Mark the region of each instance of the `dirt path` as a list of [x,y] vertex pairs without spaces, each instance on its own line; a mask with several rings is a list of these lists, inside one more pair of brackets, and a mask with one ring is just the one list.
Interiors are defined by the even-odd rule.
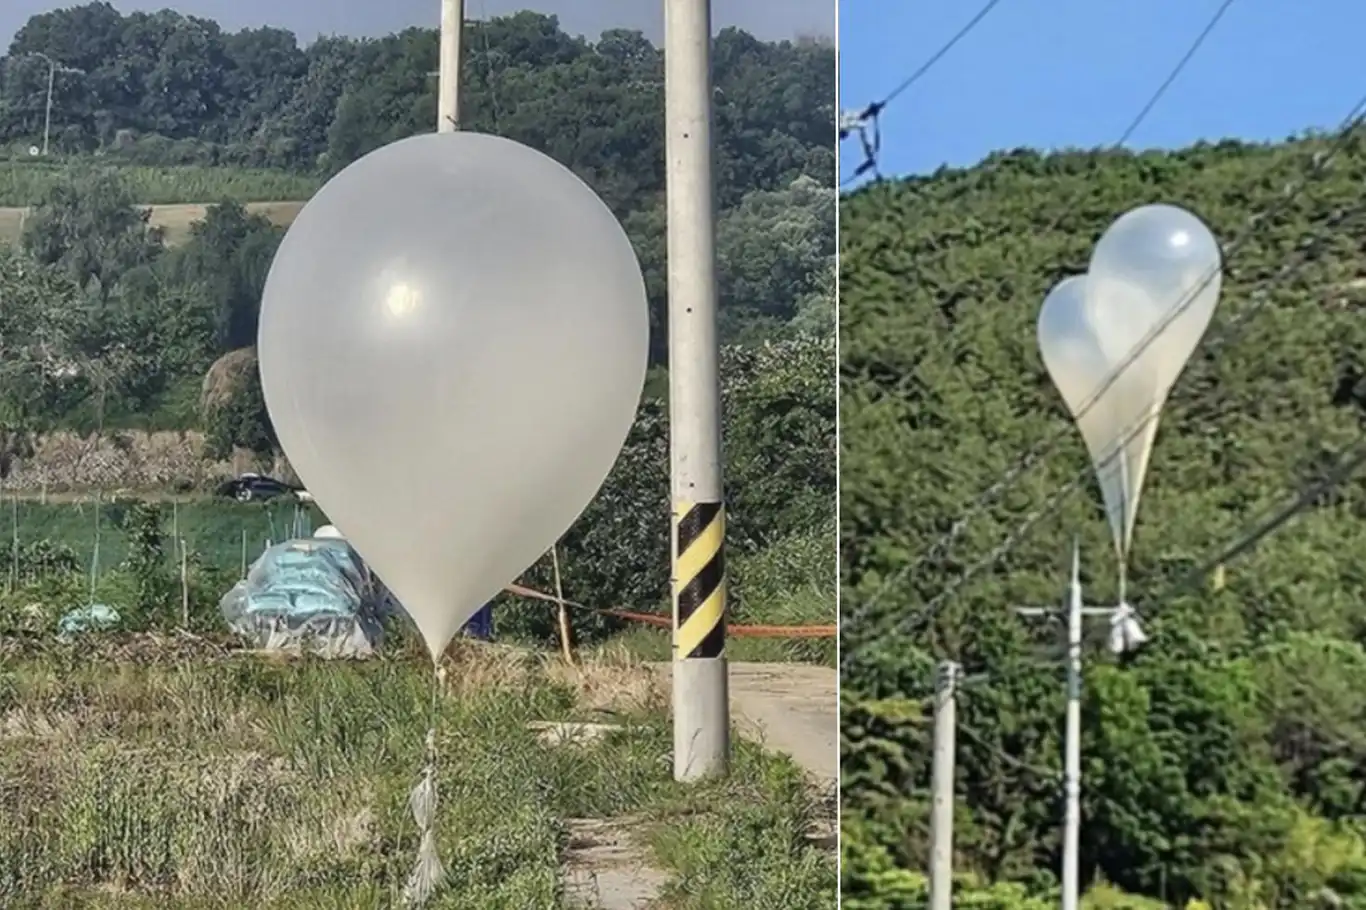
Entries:
[[[823,787],[836,783],[839,776],[837,674],[834,668],[794,663],[756,663],[732,662],[729,667],[732,719],[741,733],[772,750],[786,754],[811,775],[814,783]],[[672,681],[670,664],[658,663],[651,665],[666,679],[666,687]]]
[[[787,754],[812,777],[812,782],[830,808],[830,818],[812,836],[813,842],[835,850],[834,802],[838,778],[838,712],[836,671],[832,668],[793,664],[731,663],[730,668],[730,693],[733,721],[741,733],[774,751]],[[571,839],[565,872],[566,888],[571,900],[591,910],[641,910],[652,906],[668,876],[650,865],[649,850],[634,837],[630,820],[574,819],[570,821]],[[670,664],[652,664],[652,669],[670,685]]]
[[839,774],[837,672],[834,668],[800,664],[733,663],[730,667],[730,692],[733,712],[740,729],[772,750],[786,753],[820,785],[829,786],[837,783]]

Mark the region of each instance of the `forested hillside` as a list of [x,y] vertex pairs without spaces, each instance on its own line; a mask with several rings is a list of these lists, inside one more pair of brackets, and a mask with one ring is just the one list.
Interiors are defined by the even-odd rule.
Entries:
[[[1005,555],[928,617],[925,604],[1020,526],[1091,462],[1038,357],[1035,323],[1044,294],[1058,279],[1084,271],[1092,245],[1111,220],[1135,205],[1160,201],[1184,206],[1203,218],[1225,245],[1256,223],[1227,263],[1221,307],[1207,341],[1259,306],[1223,343],[1197,352],[1164,411],[1138,522],[1128,590],[1153,640],[1135,655],[1112,659],[1095,627],[1084,689],[1082,868],[1093,908],[1214,907],[1248,910],[1366,907],[1366,482],[1359,478],[1326,497],[1220,572],[1224,582],[1173,588],[1270,509],[1322,474],[1361,431],[1366,407],[1366,220],[1360,210],[1366,161],[1358,137],[1290,202],[1284,193],[1334,146],[1322,137],[1263,147],[1228,142],[1169,153],[1017,152],[995,156],[977,167],[870,186],[841,201],[841,494],[845,907],[861,909],[924,907],[929,767],[928,696],[934,660],[954,657],[972,680],[961,694],[957,792],[958,907],[1031,910],[1056,906],[1063,693],[1059,630],[1026,625],[1011,605],[1061,603],[1073,536],[1080,538],[1087,602],[1114,602],[1116,565],[1094,480],[1021,534]],[[1061,432],[1061,443],[976,517],[949,551],[916,565],[972,503],[1032,449]]]
[[[18,248],[0,249],[0,468],[31,452],[32,435],[50,431],[201,430],[213,455],[238,446],[269,456],[276,445],[262,403],[252,352],[261,289],[282,229],[242,208],[256,188],[311,189],[354,159],[392,140],[435,129],[437,30],[419,27],[372,41],[330,36],[303,48],[291,33],[268,28],[226,33],[213,22],[168,11],[121,15],[108,4],[96,3],[34,16],[15,37],[0,67],[0,143],[10,143],[14,155],[0,166],[0,204],[31,205]],[[754,416],[731,424],[729,469],[733,497],[756,504],[749,524],[738,518],[737,557],[758,554],[781,541],[801,567],[769,573],[797,592],[818,584],[823,612],[833,609],[834,396],[832,386],[835,202],[834,49],[813,44],[767,43],[732,29],[715,38],[720,294],[731,413]],[[627,226],[645,271],[652,310],[654,371],[633,440],[601,502],[641,510],[629,516],[607,509],[580,523],[569,542],[568,583],[595,603],[649,605],[665,595],[668,529],[663,383],[666,349],[662,53],[637,32],[612,31],[591,42],[562,33],[554,17],[522,13],[468,25],[464,78],[465,127],[519,139],[572,167],[602,194]],[[184,243],[169,247],[138,205],[166,200],[210,204]],[[771,486],[774,473],[760,455],[776,446],[779,431],[800,441],[781,475],[825,504],[824,512]],[[27,148],[41,143],[48,69],[43,55],[74,71],[57,73],[51,160],[34,160]],[[824,560],[801,541],[827,540]]]

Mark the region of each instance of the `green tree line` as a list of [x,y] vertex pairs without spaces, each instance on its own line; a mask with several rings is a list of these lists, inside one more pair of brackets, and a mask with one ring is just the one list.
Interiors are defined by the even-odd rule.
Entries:
[[[957,785],[957,907],[1021,910],[1057,905],[1063,688],[1058,629],[1025,624],[1010,606],[1062,602],[1073,538],[1080,539],[1087,602],[1114,602],[1118,575],[1096,484],[1090,481],[929,617],[925,606],[1091,463],[1040,361],[1034,328],[1043,296],[1061,277],[1082,272],[1095,240],[1114,218],[1136,205],[1164,201],[1195,211],[1225,243],[1251,232],[1226,263],[1222,301],[1210,334],[1231,330],[1224,346],[1197,351],[1164,410],[1139,518],[1128,588],[1153,640],[1142,650],[1118,659],[1090,640],[1083,706],[1082,868],[1092,908],[1210,907],[1263,910],[1366,907],[1366,572],[1366,481],[1345,483],[1202,586],[1178,584],[1269,509],[1320,477],[1361,431],[1366,413],[1366,311],[1360,194],[1366,163],[1358,135],[1299,196],[1285,194],[1331,147],[1323,136],[1272,145],[1208,144],[1173,152],[1011,152],[972,167],[874,185],[842,199],[840,260],[843,817],[845,906],[863,909],[925,907],[930,739],[927,704],[934,662],[950,656],[979,678],[962,693]],[[924,564],[917,563],[977,498],[1029,451],[1060,432],[1062,443],[969,523],[955,544]]]
[[[63,175],[73,162],[273,168],[324,177],[383,144],[434,128],[438,33],[417,27],[377,39],[323,38],[303,48],[289,31],[269,28],[224,32],[215,21],[169,11],[123,15],[107,3],[92,3],[33,16],[17,33],[0,65],[0,140],[23,148],[40,141],[46,109],[48,59],[78,72],[58,73],[53,109],[54,148],[64,156]],[[723,324],[728,341],[767,335],[791,322],[834,325],[819,301],[833,294],[835,196],[834,51],[813,42],[763,42],[738,29],[725,29],[714,41],[717,199],[721,218]],[[467,128],[505,135],[545,152],[583,175],[623,220],[642,258],[652,298],[655,360],[665,359],[663,53],[638,32],[612,29],[593,42],[564,34],[555,17],[524,12],[467,24],[462,114]],[[12,175],[49,166],[20,155]]]

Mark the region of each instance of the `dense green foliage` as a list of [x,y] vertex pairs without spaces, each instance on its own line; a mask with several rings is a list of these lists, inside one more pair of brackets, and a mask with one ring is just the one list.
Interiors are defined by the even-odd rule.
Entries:
[[[1079,535],[1088,602],[1113,602],[1117,572],[1094,481],[1027,532],[1002,560],[961,588],[936,617],[924,616],[925,605],[1090,463],[1037,354],[1035,322],[1044,293],[1062,277],[1084,271],[1092,244],[1111,220],[1138,203],[1168,202],[1192,209],[1228,244],[1260,212],[1250,240],[1230,256],[1212,336],[1264,300],[1220,351],[1206,345],[1187,368],[1164,412],[1139,520],[1128,589],[1154,640],[1118,662],[1101,647],[1090,648],[1084,699],[1082,864],[1094,907],[1144,907],[1139,894],[1175,907],[1277,908],[1366,907],[1366,618],[1359,606],[1365,594],[1366,490],[1361,479],[1342,487],[1227,568],[1227,584],[1175,591],[1173,586],[1273,506],[1319,476],[1360,431],[1366,411],[1361,195],[1366,159],[1356,142],[1291,202],[1278,201],[1330,143],[1311,139],[1273,146],[1207,145],[1170,153],[1009,153],[972,168],[872,186],[841,202],[841,490],[845,903],[862,908],[921,907],[926,840],[929,739],[926,703],[934,660],[951,656],[982,677],[963,691],[958,756],[958,869],[966,878],[959,907],[1034,908],[1056,886],[1062,686],[1056,631],[1026,626],[1009,606],[1060,602],[1071,541]],[[948,552],[900,578],[1021,455],[1058,432],[1059,445],[973,521]],[[1308,263],[1286,277],[1280,269],[1303,254]]]
[[[69,154],[98,153],[103,161],[276,168],[324,176],[389,141],[434,128],[438,33],[419,27],[372,41],[325,37],[302,49],[291,32],[268,28],[226,33],[209,20],[168,11],[123,15],[103,2],[33,16],[15,37],[0,67],[0,140],[22,148],[40,140],[45,109],[47,65],[38,53],[85,74],[61,74],[54,111],[55,148]],[[647,269],[658,329],[663,328],[663,54],[638,32],[607,31],[594,43],[562,33],[555,17],[526,12],[467,26],[462,116],[465,127],[509,136],[546,152],[583,175],[627,224]],[[763,325],[793,318],[804,300],[823,288],[824,263],[833,255],[834,196],[815,189],[818,211],[802,208],[814,191],[789,189],[803,175],[821,189],[834,185],[834,50],[813,43],[766,43],[729,28],[715,42],[718,202],[733,224],[723,229],[728,328],[733,337],[756,319]],[[656,332],[656,357],[663,358],[664,333]],[[180,202],[213,202],[213,198],[180,198]]]
[[[60,76],[54,148],[66,156],[59,165],[14,160],[15,185],[41,183],[18,250],[0,250],[0,456],[23,455],[34,433],[52,429],[197,429],[215,457],[239,446],[268,456],[276,446],[251,358],[263,282],[283,231],[242,206],[256,177],[241,167],[273,168],[283,188],[313,186],[355,158],[389,141],[434,128],[437,34],[417,28],[376,40],[323,39],[304,49],[286,32],[268,28],[225,34],[212,22],[171,12],[121,14],[98,3],[34,16],[15,38],[0,69],[0,140],[27,146],[41,130],[47,72],[41,53],[86,73]],[[736,590],[745,608],[812,612],[807,621],[830,621],[833,611],[834,394],[834,53],[815,44],[766,43],[729,29],[716,38],[719,291],[726,366],[728,472],[735,519]],[[566,594],[595,604],[649,608],[668,591],[667,405],[662,389],[667,334],[661,53],[637,33],[614,31],[592,43],[563,34],[553,17],[524,13],[469,26],[465,102],[467,127],[500,133],[539,148],[575,169],[611,204],[636,245],[650,295],[655,371],[630,442],[608,486],[566,542]],[[169,247],[138,205],[147,165],[186,165],[239,182],[242,195],[178,200],[212,204],[185,243]],[[528,631],[544,631],[542,607]]]

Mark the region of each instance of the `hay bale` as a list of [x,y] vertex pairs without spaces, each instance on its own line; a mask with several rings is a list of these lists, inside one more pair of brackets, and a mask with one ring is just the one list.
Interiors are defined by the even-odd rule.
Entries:
[[205,374],[201,391],[201,407],[204,412],[220,407],[230,400],[233,396],[240,393],[251,380],[252,374],[257,369],[257,356],[254,346],[228,352],[213,363]]

